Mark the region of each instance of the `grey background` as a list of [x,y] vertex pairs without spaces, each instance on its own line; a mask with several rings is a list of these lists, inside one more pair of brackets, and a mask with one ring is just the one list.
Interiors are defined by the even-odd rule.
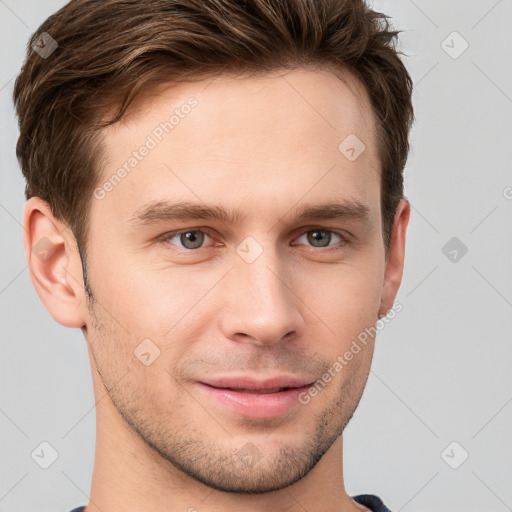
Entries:
[[[403,30],[401,46],[410,56],[404,59],[415,82],[414,99],[417,120],[412,133],[412,151],[406,171],[406,194],[414,207],[408,235],[405,275],[398,299],[404,308],[388,326],[379,333],[373,367],[364,397],[345,435],[345,481],[349,494],[368,492],[381,495],[392,511],[512,511],[512,387],[509,380],[512,373],[512,263],[512,199],[512,137],[512,48],[510,32],[511,0],[451,1],[396,0],[372,2],[375,7],[392,16],[395,27]],[[0,0],[1,55],[0,78],[0,158],[0,327],[0,512],[65,511],[87,502],[92,473],[95,442],[95,410],[86,347],[80,331],[63,328],[51,320],[32,287],[25,262],[20,224],[24,205],[24,184],[14,151],[18,131],[11,102],[14,79],[21,65],[27,40],[45,18],[65,2],[54,0]],[[30,455],[43,440],[58,450],[58,459],[46,470],[39,468]],[[441,250],[454,235],[469,251],[454,263]],[[470,457],[456,469],[448,466],[460,464],[465,449]],[[470,44],[466,51],[456,58],[465,43],[454,31]],[[446,447],[455,440],[459,444],[443,453]]]

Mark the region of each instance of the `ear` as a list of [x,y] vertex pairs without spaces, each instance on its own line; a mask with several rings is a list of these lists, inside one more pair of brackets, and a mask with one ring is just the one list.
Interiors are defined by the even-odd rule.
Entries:
[[86,295],[83,283],[82,266],[75,240],[67,224],[54,217],[48,204],[40,198],[32,197],[26,203],[23,220],[25,253],[32,282],[40,298],[54,320],[63,326],[80,328],[86,325],[87,306]]
[[399,288],[401,283],[403,272],[405,252],[406,231],[410,216],[410,204],[405,198],[400,201],[395,214],[389,251],[387,258],[379,316],[383,316],[387,314],[392,307]]

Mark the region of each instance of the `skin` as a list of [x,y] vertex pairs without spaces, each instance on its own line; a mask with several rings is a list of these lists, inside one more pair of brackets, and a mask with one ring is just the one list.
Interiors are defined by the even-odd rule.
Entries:
[[[193,95],[199,104],[103,199],[92,198],[88,231],[87,276],[94,300],[87,302],[77,247],[67,225],[52,215],[47,204],[37,197],[28,200],[24,218],[26,251],[33,284],[52,317],[64,326],[82,328],[89,351],[96,404],[97,426],[95,464],[88,512],[196,511],[344,511],[367,510],[349,497],[343,486],[342,433],[358,404],[371,366],[373,339],[306,405],[298,404],[280,416],[264,419],[250,418],[228,409],[201,393],[196,382],[205,376],[244,375],[259,377],[285,373],[313,381],[320,379],[357,336],[391,308],[402,279],[406,231],[411,207],[403,199],[394,219],[392,242],[387,258],[382,238],[379,163],[374,120],[364,88],[346,71],[342,80],[329,70],[296,69],[257,77],[220,76],[205,81],[162,87],[138,98],[122,122],[104,131],[106,157],[103,175],[107,180],[172,112]],[[136,211],[151,201],[190,201],[238,210],[242,218],[235,222],[206,219],[161,220],[147,225],[130,221]],[[319,219],[305,222],[295,219],[297,206],[354,201],[367,206],[368,219]],[[349,161],[337,147],[350,134],[356,134],[367,148],[355,161]],[[183,237],[163,236],[177,230],[199,230],[208,230],[199,249],[185,249]],[[143,339],[150,339],[160,350],[159,357],[146,367],[133,353]],[[235,251],[249,235],[255,239],[263,252],[250,264]],[[51,256],[42,262],[30,250],[44,236],[54,244]],[[248,446],[257,455],[251,463],[241,456]],[[309,235],[317,229],[329,230],[319,241]]]

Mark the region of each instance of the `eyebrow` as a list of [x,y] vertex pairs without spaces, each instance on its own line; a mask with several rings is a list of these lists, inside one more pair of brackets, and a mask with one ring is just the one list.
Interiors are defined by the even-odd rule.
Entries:
[[[245,217],[239,209],[228,210],[223,207],[216,205],[212,206],[203,204],[184,201],[175,203],[170,203],[166,201],[152,201],[138,208],[129,220],[129,223],[137,225],[149,225],[164,222],[190,220],[214,220],[232,224],[241,222]],[[297,222],[332,219],[341,220],[354,220],[368,222],[370,218],[370,208],[360,201],[346,200],[338,203],[334,202],[318,205],[308,204],[290,209],[285,216],[293,215]]]

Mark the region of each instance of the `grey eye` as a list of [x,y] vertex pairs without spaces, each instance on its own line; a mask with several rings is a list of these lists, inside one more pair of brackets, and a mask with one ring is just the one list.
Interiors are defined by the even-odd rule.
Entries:
[[307,240],[315,247],[323,247],[328,246],[330,241],[332,237],[330,232],[322,230],[316,230],[308,232]]
[[186,249],[194,249],[199,248],[203,244],[204,238],[204,233],[197,231],[191,231],[180,234],[180,241]]
[[176,233],[169,236],[167,240],[169,243],[173,243],[172,240],[177,238],[178,242],[177,245],[183,248],[188,249],[195,249],[199,248],[204,244],[205,236],[209,236],[207,234],[199,230],[190,230]]
[[333,231],[324,229],[315,229],[307,232],[302,235],[298,240],[306,236],[308,244],[314,247],[325,247],[330,246],[333,239],[333,235],[339,238],[340,242],[342,239],[341,235]]

